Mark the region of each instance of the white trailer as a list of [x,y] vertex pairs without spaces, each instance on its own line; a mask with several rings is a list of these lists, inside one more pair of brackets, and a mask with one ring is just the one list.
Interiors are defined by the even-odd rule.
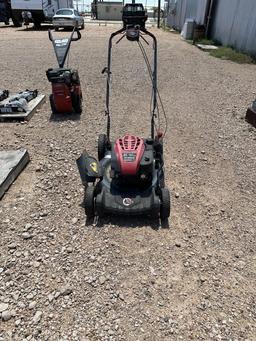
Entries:
[[11,5],[13,16],[15,20],[16,26],[20,26],[23,20],[24,14],[29,17],[36,27],[40,27],[42,22],[51,22],[53,16],[58,9],[63,8],[73,8],[73,0],[11,0]]

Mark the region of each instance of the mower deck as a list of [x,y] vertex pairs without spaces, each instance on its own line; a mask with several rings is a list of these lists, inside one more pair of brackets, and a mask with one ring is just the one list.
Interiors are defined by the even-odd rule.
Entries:
[[[28,102],[28,110],[25,112],[9,112],[1,113],[0,111],[0,121],[19,120],[30,120],[31,118],[39,107],[44,103],[45,99],[45,95],[41,94],[42,95],[39,95],[35,98]],[[9,100],[10,95],[8,98],[1,102],[1,104],[4,104],[8,102]]]
[[160,209],[160,202],[159,198],[152,189],[141,192],[134,193],[133,191],[129,192],[123,193],[120,188],[120,191],[111,189],[104,187],[100,193],[96,196],[95,201],[95,207],[99,215],[107,214],[120,215],[134,215],[138,216],[140,215],[156,217]]

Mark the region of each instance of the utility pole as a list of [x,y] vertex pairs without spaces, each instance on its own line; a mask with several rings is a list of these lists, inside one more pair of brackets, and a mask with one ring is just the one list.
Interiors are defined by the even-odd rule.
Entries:
[[161,0],[158,0],[158,12],[157,23],[157,27],[160,28],[160,18],[161,4]]

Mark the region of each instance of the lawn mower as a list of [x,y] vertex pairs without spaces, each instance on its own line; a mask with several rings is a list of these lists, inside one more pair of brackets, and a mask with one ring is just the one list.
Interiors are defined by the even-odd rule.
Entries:
[[[85,187],[84,205],[87,218],[100,217],[105,214],[124,215],[141,215],[160,218],[162,222],[167,221],[170,214],[170,191],[165,187],[164,174],[163,147],[163,138],[165,134],[156,125],[156,120],[159,116],[161,107],[166,118],[162,102],[157,87],[157,41],[154,35],[145,28],[147,17],[142,4],[126,4],[123,9],[123,28],[111,34],[108,47],[108,66],[101,71],[107,74],[106,104],[107,128],[107,133],[99,135],[98,142],[98,160],[91,157],[85,150],[77,160],[77,164],[82,181]],[[109,106],[110,100],[111,57],[112,41],[116,35],[121,35],[118,44],[125,36],[128,40],[138,43],[146,63],[152,83],[151,116],[151,122],[150,137],[143,138],[128,133],[111,143],[110,136],[110,110]],[[141,40],[149,44],[146,40],[147,36],[153,39],[154,60],[153,71]]]
[[[66,59],[69,53],[71,42],[81,39],[81,34],[76,26],[72,32],[70,38],[58,39],[53,39],[52,31],[48,30],[49,38],[52,42],[58,63],[59,67],[55,69],[51,68],[46,71],[47,78],[52,84],[52,93],[50,96],[50,101],[51,109],[53,114],[64,113],[71,113],[73,112],[81,114],[82,110],[82,94],[78,72],[77,70],[72,69],[64,67]],[[75,38],[74,34],[75,32],[77,36]]]

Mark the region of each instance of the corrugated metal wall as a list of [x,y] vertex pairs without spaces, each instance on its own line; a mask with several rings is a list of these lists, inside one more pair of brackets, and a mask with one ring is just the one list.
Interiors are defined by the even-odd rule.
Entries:
[[219,41],[224,45],[231,46],[238,50],[246,52],[256,56],[256,0],[215,0],[214,10],[212,16],[212,20],[211,37]]
[[[210,33],[210,37],[222,43],[221,44],[232,47],[240,51],[256,56],[256,0],[213,0],[213,11],[211,16]],[[184,23],[187,18],[194,19],[199,24],[205,24],[210,0],[169,0],[167,18],[167,24],[171,27],[173,27],[178,30],[182,30]]]
[[167,17],[167,24],[171,27],[173,27],[178,30],[182,30],[184,24],[187,19],[194,19],[199,24],[204,24],[205,16],[208,5],[208,0],[169,0],[168,12]]

